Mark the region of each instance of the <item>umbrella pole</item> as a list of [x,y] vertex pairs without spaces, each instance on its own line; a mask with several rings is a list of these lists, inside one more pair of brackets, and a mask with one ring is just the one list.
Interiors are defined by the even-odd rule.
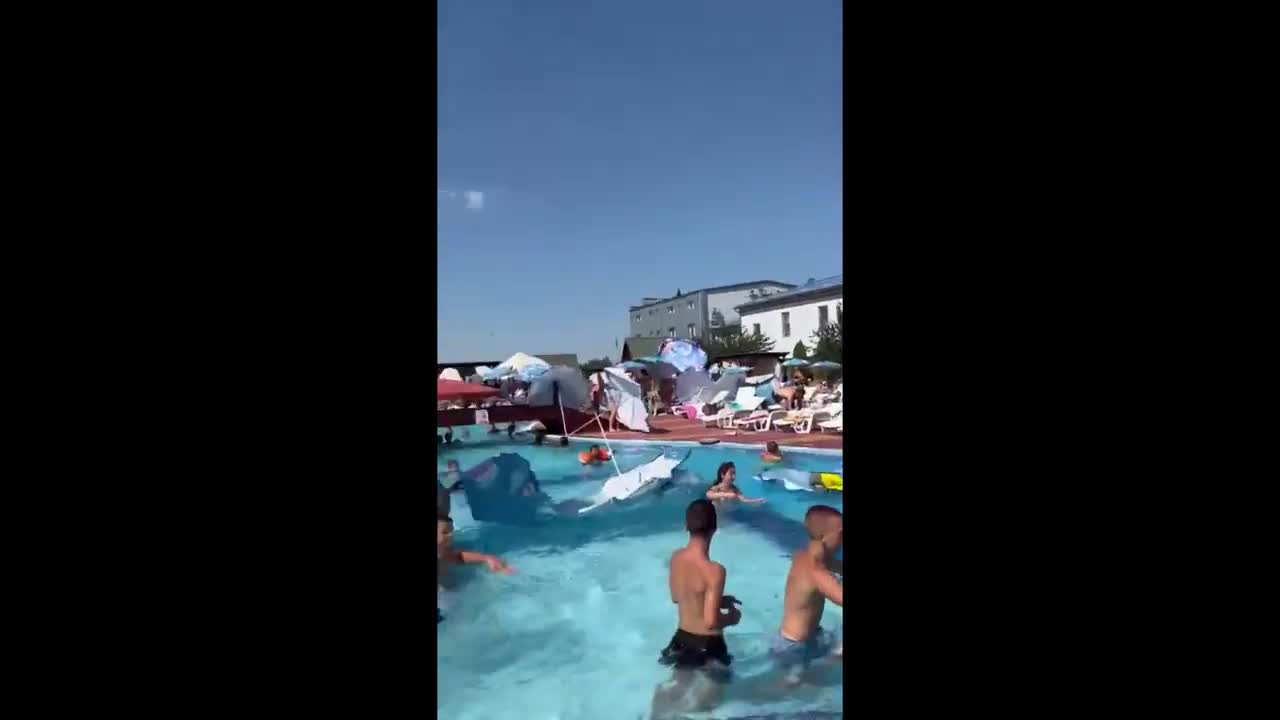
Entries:
[[566,421],[562,403],[557,392],[557,403],[559,406],[562,419],[562,430],[567,431],[567,421]]

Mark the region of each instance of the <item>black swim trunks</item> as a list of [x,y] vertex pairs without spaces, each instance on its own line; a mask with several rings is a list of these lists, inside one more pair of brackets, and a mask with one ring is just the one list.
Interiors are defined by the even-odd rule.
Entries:
[[662,652],[659,662],[666,665],[671,665],[683,669],[703,669],[727,674],[732,658],[728,653],[726,644],[722,635],[698,635],[681,630],[677,630],[670,643]]

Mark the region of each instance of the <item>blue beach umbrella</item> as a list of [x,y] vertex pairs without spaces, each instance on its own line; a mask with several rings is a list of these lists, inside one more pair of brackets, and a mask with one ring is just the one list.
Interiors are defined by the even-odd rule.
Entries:
[[783,367],[804,367],[809,365],[808,361],[802,358],[793,358],[782,363]]
[[630,370],[640,370],[648,368],[643,362],[632,360],[621,363],[618,367]]
[[816,369],[830,370],[835,369],[839,369],[842,367],[840,363],[829,361],[821,361],[811,365],[810,367]]
[[697,343],[686,340],[670,340],[663,345],[659,353],[660,358],[674,367],[677,371],[682,372],[690,369],[706,367],[707,359],[707,354]]

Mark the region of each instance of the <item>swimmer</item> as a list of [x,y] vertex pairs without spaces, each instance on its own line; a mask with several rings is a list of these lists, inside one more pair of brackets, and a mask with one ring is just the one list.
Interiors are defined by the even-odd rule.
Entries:
[[557,444],[561,447],[569,447],[569,442],[567,436],[561,436]]
[[515,570],[496,556],[460,550],[452,546],[453,524],[448,515],[437,515],[437,582],[438,586],[437,603],[437,611],[438,623],[443,619],[439,606],[440,594],[444,590],[443,584],[450,566],[460,564],[485,564],[491,572],[504,575],[513,575]]
[[727,462],[720,465],[718,469],[716,482],[710,487],[706,494],[707,498],[715,502],[739,501],[749,504],[762,504],[766,502],[763,498],[754,499],[745,497],[734,483],[736,478],[736,469],[733,462]]
[[546,435],[546,431],[542,429],[535,430],[534,443],[536,445],[543,445],[545,440]]
[[774,441],[767,442],[766,450],[761,456],[763,461],[767,463],[775,463],[783,461],[783,457],[778,444]]
[[508,425],[507,432],[509,439],[513,438],[515,430],[515,423],[513,422]]
[[824,505],[814,505],[807,511],[804,525],[810,540],[808,547],[795,553],[786,582],[784,600],[784,615],[779,633],[769,651],[787,670],[787,682],[792,685],[800,683],[800,675],[812,661],[830,655],[842,658],[842,640],[832,653],[834,634],[821,629],[820,624],[827,600],[843,608],[843,587],[834,575],[843,575],[842,563],[835,557],[843,542],[843,521],[841,512]]
[[[729,677],[729,666],[732,661],[723,636],[724,628],[739,624],[741,613],[734,605],[742,603],[725,593],[726,569],[709,558],[709,547],[717,526],[716,510],[712,503],[704,499],[692,501],[686,511],[686,528],[690,536],[687,546],[675,552],[670,559],[669,586],[672,602],[678,605],[678,630],[660,656],[660,663],[675,667],[672,681],[658,687],[653,698],[653,717],[665,716],[673,711],[696,712],[708,710],[716,704]],[[691,707],[672,707],[678,700],[691,694]]]
[[463,491],[462,480],[460,474],[460,467],[458,461],[452,459],[447,461],[446,479],[452,480],[447,492],[459,492]]

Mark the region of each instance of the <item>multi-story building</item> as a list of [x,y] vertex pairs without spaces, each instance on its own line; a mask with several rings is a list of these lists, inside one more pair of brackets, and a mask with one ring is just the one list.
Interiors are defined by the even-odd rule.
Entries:
[[792,289],[796,285],[774,281],[751,282],[692,290],[686,293],[678,290],[675,296],[664,298],[645,297],[638,305],[629,307],[629,337],[700,337],[709,330],[739,323],[737,306]]
[[774,340],[776,349],[789,353],[797,341],[804,341],[807,346],[811,346],[813,331],[837,321],[837,307],[842,304],[843,293],[842,274],[820,280],[811,279],[803,285],[788,291],[753,300],[739,305],[736,309],[740,315],[743,333],[760,333]]

